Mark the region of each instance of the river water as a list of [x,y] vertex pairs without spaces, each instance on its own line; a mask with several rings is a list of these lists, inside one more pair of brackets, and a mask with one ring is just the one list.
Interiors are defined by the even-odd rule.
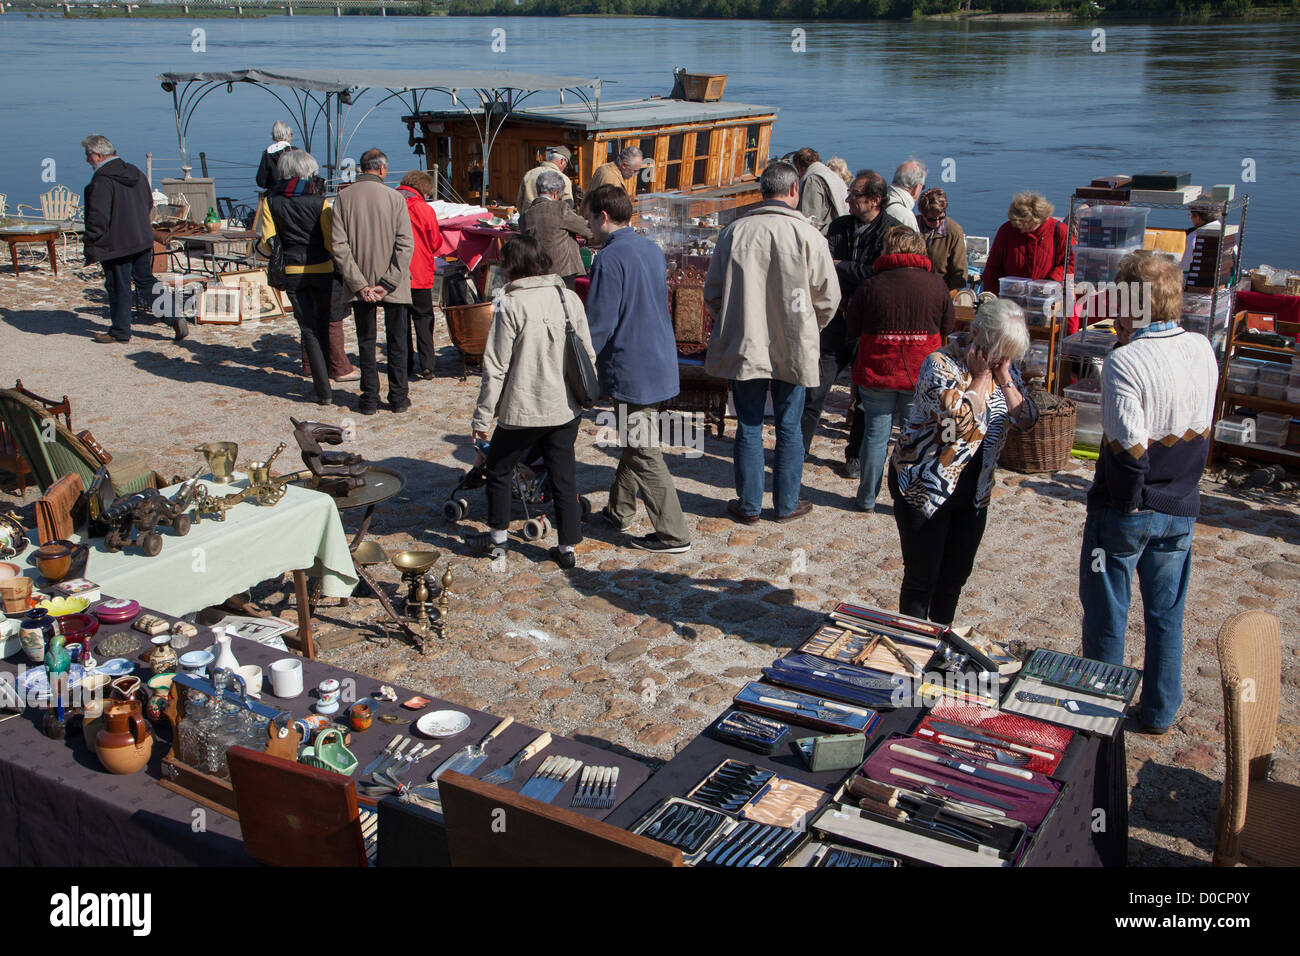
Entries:
[[[930,183],[948,189],[951,215],[971,234],[993,235],[1014,191],[1042,191],[1064,215],[1072,188],[1102,174],[1185,168],[1199,184],[1232,183],[1252,196],[1244,245],[1246,263],[1300,267],[1295,231],[1300,191],[1300,59],[1294,51],[1295,23],[1186,24],[1160,23],[1106,25],[1103,37],[1090,25],[1058,22],[979,23],[841,23],[578,18],[405,18],[296,16],[248,20],[68,20],[0,15],[0,190],[14,203],[34,203],[53,180],[79,190],[89,174],[77,142],[91,131],[109,135],[123,156],[143,168],[146,150],[155,155],[155,178],[175,174],[180,162],[170,101],[154,78],[160,72],[282,67],[507,69],[603,78],[609,100],[669,92],[672,67],[729,74],[726,99],[778,107],[773,155],[807,145],[888,175],[899,161],[914,154],[930,166]],[[270,96],[253,88],[213,92],[200,106],[188,133],[193,159],[204,149],[221,195],[251,198],[253,171],[273,120],[288,117]],[[397,104],[372,113],[345,156],[376,145],[390,154],[395,172],[413,165]],[[1184,212],[1152,212],[1151,225],[1186,226]]]

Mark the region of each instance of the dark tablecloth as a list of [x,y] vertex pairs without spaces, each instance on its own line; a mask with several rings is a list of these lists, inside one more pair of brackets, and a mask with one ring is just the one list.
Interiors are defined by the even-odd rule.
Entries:
[[[148,767],[138,774],[115,776],[105,771],[79,735],[62,741],[50,740],[41,731],[42,710],[32,708],[0,724],[0,807],[0,864],[81,866],[86,865],[249,865],[253,862],[244,851],[238,822],[160,786],[161,759],[169,750],[170,728],[163,723]],[[446,757],[484,737],[502,718],[437,700],[417,713],[399,706],[417,692],[398,687],[398,703],[371,701],[375,717],[370,731],[352,734],[350,748],[364,768],[399,731],[428,743],[413,729],[416,718],[435,709],[455,709],[467,714],[471,721],[466,731],[442,741],[439,749],[404,775],[409,782],[423,781]],[[258,664],[265,672],[261,702],[301,717],[311,712],[317,684],[329,676],[337,679],[360,700],[379,688],[379,681],[317,661],[303,659],[304,695],[284,701],[271,695],[269,672],[271,662],[292,655],[249,640],[235,639],[233,650],[241,665]],[[519,790],[545,757],[554,754],[580,758],[584,763],[620,767],[618,795],[624,801],[651,776],[648,767],[637,760],[556,736],[549,747],[518,770],[508,789]],[[516,722],[488,747],[489,759],[474,772],[480,777],[506,762],[542,732]],[[566,808],[581,773],[572,778],[552,804]],[[127,625],[103,626],[91,643],[94,647],[109,634],[121,631],[139,635]],[[21,652],[0,664],[0,670],[14,671],[23,661]],[[575,810],[594,819],[606,818],[612,810]],[[396,725],[381,723],[379,715],[397,714],[404,719]],[[184,650],[206,647],[211,638],[199,638]],[[142,634],[132,660],[149,645]],[[143,663],[135,673],[145,681],[151,674]]]

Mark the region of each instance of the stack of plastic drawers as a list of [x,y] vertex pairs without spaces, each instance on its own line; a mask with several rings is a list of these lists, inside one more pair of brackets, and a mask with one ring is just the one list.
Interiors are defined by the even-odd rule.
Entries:
[[[1139,207],[1099,205],[1081,208],[1077,211],[1078,243],[1073,252],[1073,279],[1075,286],[1086,282],[1099,294],[1099,301],[1089,304],[1089,323],[1097,321],[1097,317],[1113,317],[1111,303],[1131,301],[1129,296],[1119,297],[1106,285],[1114,282],[1120,263],[1128,254],[1143,247],[1149,208]],[[1076,288],[1075,296],[1081,295]]]
[[1005,299],[1015,302],[1025,310],[1027,323],[1031,326],[1046,326],[1051,324],[1051,316],[1054,309],[1060,309],[1063,295],[1061,283],[1053,280],[1033,280],[1022,277],[1006,276],[999,280],[999,298]]

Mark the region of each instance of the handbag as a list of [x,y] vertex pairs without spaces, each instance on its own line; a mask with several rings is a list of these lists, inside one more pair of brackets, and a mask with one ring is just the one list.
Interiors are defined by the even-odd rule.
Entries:
[[288,290],[288,279],[286,271],[283,248],[278,235],[272,235],[266,242],[270,252],[267,267],[267,284],[272,288],[279,290]]
[[575,401],[583,408],[590,408],[600,395],[600,384],[595,369],[581,339],[572,326],[563,289],[557,288],[557,293],[560,297],[565,316],[566,328],[564,375],[566,383]]

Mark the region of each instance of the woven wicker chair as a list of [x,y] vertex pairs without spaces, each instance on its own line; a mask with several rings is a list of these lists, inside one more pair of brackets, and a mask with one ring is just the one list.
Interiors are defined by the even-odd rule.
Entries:
[[[84,487],[89,487],[96,472],[101,466],[100,461],[85,443],[39,403],[12,389],[0,389],[0,413],[18,449],[43,493],[54,482],[74,471],[80,476]],[[142,454],[122,453],[112,457],[108,470],[115,494],[121,495],[149,488],[164,488],[167,482],[148,467]]]
[[1217,643],[1225,708],[1226,770],[1216,825],[1216,842],[1213,860],[1215,866],[1233,866],[1239,863],[1270,866],[1300,866],[1300,834],[1295,824],[1300,815],[1300,787],[1267,779],[1276,739],[1280,689],[1281,649],[1279,620],[1263,611],[1247,611],[1230,618],[1219,631]]

